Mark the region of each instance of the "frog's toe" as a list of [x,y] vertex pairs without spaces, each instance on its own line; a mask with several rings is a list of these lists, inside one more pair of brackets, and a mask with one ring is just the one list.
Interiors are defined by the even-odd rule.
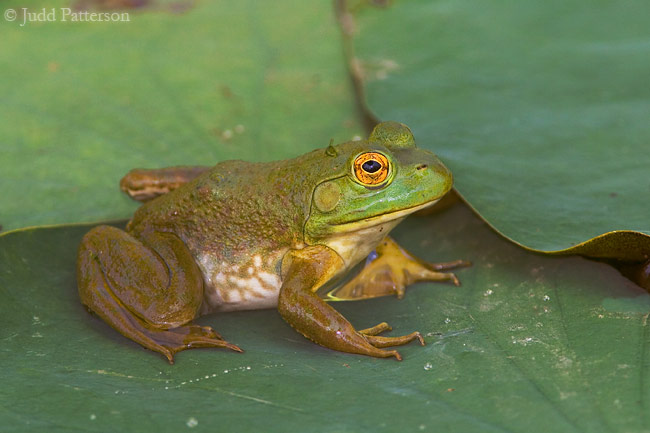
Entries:
[[203,336],[207,338],[212,339],[224,340],[222,336],[218,333],[210,326],[202,326],[191,323],[175,329],[175,332],[182,334],[198,336]]
[[432,274],[436,274],[436,281],[446,281],[451,283],[455,286],[460,287],[461,283],[457,276],[453,273],[442,273],[432,272]]
[[469,267],[473,264],[469,261],[463,260],[455,260],[455,261],[436,263],[432,263],[426,262],[427,267],[434,271],[442,271],[461,268]]
[[359,330],[358,332],[367,336],[373,336],[378,335],[384,332],[393,330],[391,326],[385,322],[381,322],[381,323],[370,328]]
[[[188,324],[179,327],[162,331],[163,330],[150,331],[151,336],[164,351],[154,348],[152,349],[164,353],[166,351],[170,351],[172,356],[181,351],[189,349],[213,347],[226,348],[238,352],[244,352],[241,348],[225,340],[220,336],[210,327],[205,327],[193,324]],[[173,358],[169,361],[173,364]]]
[[399,352],[398,352],[395,350],[390,350],[392,351],[387,351],[385,352],[389,355],[387,357],[393,356],[398,361],[402,361],[402,357]]
[[450,262],[438,263],[422,262],[422,268],[416,273],[418,281],[443,281],[450,282],[457,287],[461,285],[460,281],[454,273],[448,272],[439,272],[443,271],[471,266],[471,262],[463,260],[456,260]]
[[419,344],[423,346],[425,345],[425,341],[420,332],[417,331],[410,334],[402,336],[396,337],[385,337],[376,335],[372,335],[364,334],[365,339],[373,346],[379,348],[398,346],[407,344],[415,340],[418,340]]
[[[176,340],[174,348],[175,352],[181,351],[187,349],[205,347],[220,347],[229,349],[240,353],[244,351],[237,346],[225,340],[209,327],[201,327],[194,325],[187,325],[167,331],[180,337]],[[191,328],[197,328],[201,330],[198,332]],[[214,333],[215,337],[209,335]]]

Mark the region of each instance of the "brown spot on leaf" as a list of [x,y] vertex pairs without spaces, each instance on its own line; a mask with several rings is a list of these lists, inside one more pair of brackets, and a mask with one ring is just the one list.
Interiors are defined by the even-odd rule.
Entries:
[[195,6],[197,0],[178,0],[174,1],[152,0],[78,0],[71,6],[76,10],[95,10],[112,11],[125,10],[160,11],[178,14],[186,12]]
[[220,88],[221,93],[223,97],[227,99],[231,99],[235,96],[230,87],[226,85],[221,85]]
[[385,8],[391,6],[392,4],[392,0],[370,0],[370,4],[375,7]]
[[88,10],[92,9],[101,10],[126,10],[141,9],[150,6],[152,2],[151,0],[79,0],[72,6],[78,10]]

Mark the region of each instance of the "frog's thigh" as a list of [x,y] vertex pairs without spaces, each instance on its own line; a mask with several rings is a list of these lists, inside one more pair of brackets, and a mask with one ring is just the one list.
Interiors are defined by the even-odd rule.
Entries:
[[292,327],[309,339],[323,346],[340,351],[378,357],[394,357],[401,360],[399,353],[394,350],[383,350],[379,348],[404,344],[417,339],[423,344],[420,334],[416,332],[403,337],[379,337],[372,335],[389,329],[388,325],[384,323],[363,331],[358,331],[339,313],[314,292],[344,266],[342,259],[331,249],[321,246],[314,246],[288,253],[288,266],[279,295],[278,308],[281,315]]
[[454,273],[437,272],[470,265],[470,263],[462,260],[436,264],[423,262],[402,248],[390,237],[386,237],[376,249],[377,257],[373,260],[369,260],[359,274],[344,285],[329,292],[326,297],[331,300],[354,300],[371,298],[390,295],[396,295],[400,298],[404,296],[405,289],[408,285],[421,281],[446,281],[460,286],[459,281]]
[[92,231],[84,238],[82,246],[90,252],[100,264],[102,274],[108,284],[106,288],[127,309],[152,327],[163,329],[173,328],[188,322],[194,318],[202,300],[202,278],[199,270],[180,239],[174,235],[166,233],[151,234],[147,240],[151,248],[124,231],[108,226],[100,226]]
[[179,238],[172,234],[164,233],[151,234],[145,239],[146,245],[125,232],[109,226],[99,226],[90,231],[81,242],[78,258],[78,286],[82,303],[125,336],[150,349],[160,352],[172,362],[174,353],[192,347],[227,347],[237,350],[239,349],[224,340],[209,328],[188,324],[196,315],[202,300],[203,283],[200,272],[187,249]]

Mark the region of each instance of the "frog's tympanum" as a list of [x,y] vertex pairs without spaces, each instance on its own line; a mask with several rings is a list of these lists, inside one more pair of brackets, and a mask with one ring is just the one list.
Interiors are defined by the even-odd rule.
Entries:
[[[263,163],[227,161],[212,167],[176,167],[158,170],[133,170],[121,182],[122,189],[138,200],[147,202],[137,210],[125,231],[109,226],[98,226],[85,235],[79,248],[77,277],[81,302],[123,335],[173,361],[174,354],[182,350],[201,347],[219,347],[242,351],[209,327],[196,325],[192,320],[206,313],[277,307],[282,318],[309,340],[334,350],[377,357],[401,357],[397,351],[384,349],[417,340],[424,345],[420,332],[394,337],[377,335],[392,328],[385,323],[359,331],[325,300],[329,299],[362,299],[392,294],[402,297],[406,286],[418,281],[447,281],[459,285],[456,276],[441,271],[468,264],[462,260],[434,265],[416,259],[386,235],[408,215],[433,204],[453,186],[451,172],[430,152],[416,147],[411,130],[395,121],[378,124],[367,141],[353,141],[317,150],[291,160]],[[363,259],[366,265],[355,277],[338,287],[335,283]]]

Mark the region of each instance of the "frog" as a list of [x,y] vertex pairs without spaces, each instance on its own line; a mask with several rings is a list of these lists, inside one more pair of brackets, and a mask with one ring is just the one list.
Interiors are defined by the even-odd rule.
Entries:
[[[390,231],[410,214],[432,206],[452,189],[452,174],[433,152],[417,147],[412,131],[403,123],[388,121],[377,124],[366,140],[358,139],[314,150],[296,158],[271,162],[222,161],[212,167],[192,166],[132,170],[119,182],[123,191],[142,203],[124,229],[99,224],[85,234],[79,246],[77,260],[78,293],[82,304],[122,335],[159,354],[173,364],[175,355],[182,350],[208,347],[243,352],[240,347],[225,339],[214,328],[195,323],[201,315],[275,307],[284,321],[309,340],[333,350],[379,358],[403,359],[395,347],[415,341],[424,346],[425,340],[418,330],[401,336],[379,335],[393,328],[385,322],[366,329],[356,329],[329,301],[366,299],[391,295],[403,298],[406,287],[422,280],[460,284],[452,269],[470,265],[463,260],[432,264],[417,258],[388,235]],[[347,277],[355,268],[358,272],[351,278]]]

